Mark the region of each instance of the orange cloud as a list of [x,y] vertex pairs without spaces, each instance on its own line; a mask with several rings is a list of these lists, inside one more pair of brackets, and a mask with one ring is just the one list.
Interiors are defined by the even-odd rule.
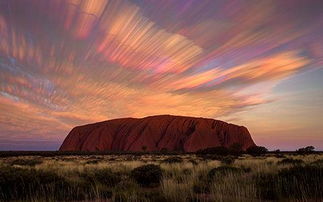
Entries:
[[[238,9],[232,9],[233,2],[223,7],[210,1],[197,4],[177,1],[165,3],[161,2],[158,8],[149,1],[117,1],[99,0],[39,1],[33,0],[31,4],[20,1],[10,1],[0,5],[0,139],[4,131],[9,134],[16,132],[30,134],[37,136],[44,136],[48,133],[52,134],[60,128],[57,135],[61,137],[73,126],[113,118],[129,116],[144,116],[156,114],[172,114],[210,117],[214,118],[228,116],[274,100],[271,96],[273,87],[282,80],[291,76],[316,61],[320,61],[321,47],[317,41],[323,40],[312,40],[313,35],[308,35],[317,25],[300,29],[300,20],[292,13],[286,15],[277,11],[278,6],[267,2],[254,5],[243,6],[239,3]],[[177,11],[167,16],[164,12],[169,10]],[[10,12],[2,5],[8,5],[12,8]],[[26,12],[17,12],[27,7]],[[306,48],[303,44],[310,44]]]
[[[247,83],[251,84],[255,83],[279,80],[287,77],[309,64],[311,61],[305,57],[299,56],[297,51],[292,51],[278,54],[264,58],[254,60],[244,64],[226,69],[220,67],[216,67],[207,71],[199,73],[191,74],[192,75],[166,77],[155,82],[152,84],[157,88],[162,88],[168,90],[178,90],[183,89],[187,90],[203,86],[203,85],[213,81],[215,81],[209,85],[215,87],[216,87],[222,84],[227,84],[228,86],[245,84]],[[238,80],[238,83],[234,82]]]

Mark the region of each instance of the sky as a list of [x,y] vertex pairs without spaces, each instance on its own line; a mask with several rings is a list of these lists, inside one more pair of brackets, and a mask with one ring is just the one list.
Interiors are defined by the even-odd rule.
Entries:
[[116,118],[127,117],[143,117],[153,115],[166,114],[214,118],[247,127],[256,143],[271,149],[292,150],[309,145],[314,145],[318,151],[323,149],[323,0],[268,0],[264,1],[248,0],[129,0],[0,0],[0,150],[57,150],[68,133],[74,126]]

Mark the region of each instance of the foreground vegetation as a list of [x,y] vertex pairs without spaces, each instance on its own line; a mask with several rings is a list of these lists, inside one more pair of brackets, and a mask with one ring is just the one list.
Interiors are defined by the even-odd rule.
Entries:
[[323,199],[323,155],[318,153],[304,155],[275,153],[256,156],[246,154],[240,155],[224,155],[199,153],[197,154],[166,155],[158,154],[144,154],[140,155],[128,154],[92,155],[26,156],[14,156],[6,155],[0,159],[0,201],[15,200],[40,201],[85,201],[89,200],[124,201],[256,201],[287,200],[304,201],[309,200],[318,201]]

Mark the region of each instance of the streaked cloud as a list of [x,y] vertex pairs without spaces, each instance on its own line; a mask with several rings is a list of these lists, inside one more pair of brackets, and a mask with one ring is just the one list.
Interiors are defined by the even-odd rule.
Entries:
[[174,114],[228,119],[233,121],[235,115],[280,100],[273,96],[273,88],[284,80],[308,69],[314,69],[322,66],[322,36],[323,16],[318,7],[322,4],[315,1],[311,4],[301,1],[292,2],[270,1],[256,3],[239,1],[222,2],[218,1],[182,1],[70,0],[66,1],[54,0],[29,0],[27,1],[2,1],[0,5],[0,138],[8,140],[21,139],[30,140],[40,138],[46,140],[62,140],[73,126],[113,118],[133,116],[139,117],[157,114]]

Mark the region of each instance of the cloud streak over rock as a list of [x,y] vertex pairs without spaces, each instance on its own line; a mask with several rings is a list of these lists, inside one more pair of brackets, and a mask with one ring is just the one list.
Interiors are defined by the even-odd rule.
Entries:
[[215,1],[150,1],[66,0],[1,1],[0,9],[0,139],[10,142],[16,139],[29,141],[35,139],[60,141],[73,126],[112,118],[133,116],[140,117],[158,114],[167,114],[208,117],[214,118],[229,116],[266,103],[275,102],[270,96],[273,88],[283,80],[308,69],[313,69],[322,64],[323,51],[322,44],[316,41],[322,41],[323,16],[320,9],[321,1],[313,1],[310,6],[304,1],[268,1],[259,3],[236,1],[225,2]]

